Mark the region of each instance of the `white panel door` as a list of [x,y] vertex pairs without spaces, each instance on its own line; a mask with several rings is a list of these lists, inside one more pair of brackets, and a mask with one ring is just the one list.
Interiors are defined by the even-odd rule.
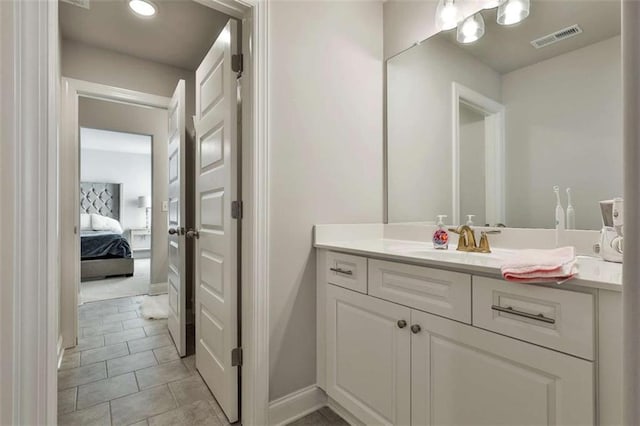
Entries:
[[168,298],[169,302],[168,327],[180,356],[186,356],[186,260],[184,234],[186,215],[186,205],[185,201],[186,187],[186,144],[185,121],[185,81],[180,79],[172,97],[168,112],[168,204],[169,208],[168,217],[169,234],[168,239]]
[[238,163],[237,78],[231,67],[232,55],[236,53],[237,23],[230,19],[196,71],[196,212],[195,219],[198,235],[195,248],[196,268],[195,274],[196,290],[196,367],[215,396],[230,422],[238,421],[238,367],[232,364],[232,350],[238,346],[238,237],[239,221],[232,218],[232,202],[238,197]]
[[412,320],[412,384],[411,423],[416,426],[447,425],[520,425],[578,425],[585,426],[594,424],[594,370],[591,362],[577,358],[418,311],[413,310],[411,314]]
[[411,362],[410,358],[411,334],[408,326],[411,312],[409,308],[338,287],[333,285],[327,285],[326,299],[327,303],[326,339],[327,391],[328,395],[353,414],[365,424],[406,425],[410,424],[410,412]]

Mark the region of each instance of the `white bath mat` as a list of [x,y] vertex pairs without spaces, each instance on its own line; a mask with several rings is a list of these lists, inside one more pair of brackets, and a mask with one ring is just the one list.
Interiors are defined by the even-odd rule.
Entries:
[[140,311],[143,317],[147,319],[164,319],[168,317],[168,294],[163,294],[161,295],[153,296],[149,296],[145,295],[140,306]]

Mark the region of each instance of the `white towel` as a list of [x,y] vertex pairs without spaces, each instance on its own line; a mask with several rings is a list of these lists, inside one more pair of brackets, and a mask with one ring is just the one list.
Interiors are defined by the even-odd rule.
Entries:
[[508,259],[501,267],[502,274],[505,280],[523,283],[548,282],[556,282],[560,284],[577,276],[577,268],[574,247],[563,247],[561,248],[546,250],[523,250]]

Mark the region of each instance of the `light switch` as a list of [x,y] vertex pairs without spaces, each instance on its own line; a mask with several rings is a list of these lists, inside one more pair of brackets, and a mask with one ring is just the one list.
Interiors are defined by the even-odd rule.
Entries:
[[168,201],[164,201],[162,202],[162,206],[161,208],[162,212],[168,212]]

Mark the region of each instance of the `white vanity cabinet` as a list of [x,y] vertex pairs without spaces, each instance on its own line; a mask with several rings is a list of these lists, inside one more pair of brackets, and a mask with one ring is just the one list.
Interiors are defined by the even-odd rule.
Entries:
[[409,324],[411,317],[411,309],[332,285],[328,285],[326,294],[327,356],[327,391],[330,396],[366,424],[387,424],[410,425],[411,343]]
[[[472,275],[362,257],[356,259],[350,255],[349,262],[368,265],[368,286],[334,285],[328,279],[326,270],[318,272],[318,383],[327,393],[331,400],[364,424],[425,425],[596,425],[596,369],[594,360],[558,350],[569,348],[580,354],[594,355],[581,349],[593,347],[593,327],[594,304],[590,294],[577,293],[576,302],[570,299],[567,291],[539,287],[544,291],[528,294],[526,286],[514,284],[515,293],[501,288],[499,280],[485,282]],[[475,284],[488,286],[491,294],[504,296],[503,302],[516,300],[518,308],[525,311],[541,304],[550,308],[545,313],[557,320],[558,330],[551,327],[540,329],[539,321],[512,324],[514,316],[489,309],[494,318],[483,312],[482,327],[475,326],[475,313],[470,308],[487,303],[487,291],[478,291],[481,301],[475,302]],[[565,343],[562,336],[565,331],[577,331],[574,316],[585,310],[586,331],[580,333],[581,347],[570,339]],[[319,265],[332,264],[343,254],[324,250],[318,250]],[[549,333],[548,343],[537,334]],[[491,304],[500,306],[501,301],[491,299]],[[497,329],[505,321],[505,330]],[[496,324],[487,323],[492,317]]]
[[593,363],[587,361],[422,312],[413,310],[412,315],[412,327],[419,326],[420,330],[411,337],[411,365],[412,425],[594,425]]

